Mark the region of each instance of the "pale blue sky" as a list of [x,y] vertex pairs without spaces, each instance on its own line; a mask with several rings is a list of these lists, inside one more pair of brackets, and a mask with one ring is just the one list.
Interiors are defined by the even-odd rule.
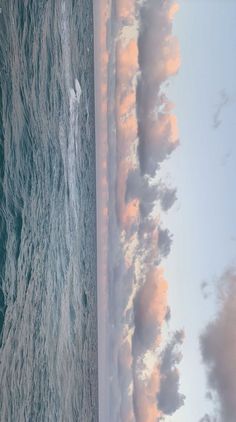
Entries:
[[[200,286],[203,281],[210,282],[212,292],[214,282],[228,265],[236,262],[236,227],[235,223],[236,207],[235,185],[236,161],[236,1],[211,0],[207,1],[191,0],[180,0],[181,9],[175,17],[174,32],[178,37],[180,44],[182,63],[179,73],[171,82],[167,95],[175,102],[180,132],[181,145],[167,162],[162,166],[162,172],[178,189],[178,201],[165,219],[165,224],[175,235],[171,254],[166,262],[166,274],[170,284],[169,298],[172,311],[172,328],[184,326],[186,333],[183,361],[181,367],[181,391],[187,395],[185,406],[169,419],[174,422],[198,422],[210,406],[204,398],[206,391],[204,370],[201,364],[201,358],[198,348],[199,334],[215,311],[214,294],[206,300],[203,299]],[[222,123],[217,129],[213,129],[213,116],[220,99],[220,92],[222,88],[229,96],[229,101],[221,112]]]

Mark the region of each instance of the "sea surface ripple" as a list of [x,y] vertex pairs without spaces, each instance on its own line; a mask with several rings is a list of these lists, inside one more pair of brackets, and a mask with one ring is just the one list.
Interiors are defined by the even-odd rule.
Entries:
[[0,422],[51,422],[97,421],[97,369],[96,234],[94,102],[93,47],[93,27],[92,0],[2,0],[0,19],[0,254],[0,327],[1,334],[0,361]]

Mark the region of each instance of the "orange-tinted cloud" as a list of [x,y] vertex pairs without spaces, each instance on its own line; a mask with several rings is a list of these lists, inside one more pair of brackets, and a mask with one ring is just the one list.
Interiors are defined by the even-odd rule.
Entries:
[[164,414],[157,408],[157,402],[156,397],[160,387],[160,374],[158,368],[154,368],[150,376],[149,380],[145,383],[137,379],[135,385],[136,398],[135,403],[135,417],[137,422],[155,422]]
[[130,227],[132,223],[138,220],[139,214],[139,201],[138,199],[134,199],[131,201],[126,205],[122,214],[122,218],[123,224],[126,228]]
[[141,320],[141,324],[145,327],[154,322],[157,327],[161,325],[165,319],[166,314],[167,310],[167,303],[168,283],[166,279],[164,278],[163,269],[159,267],[154,267],[149,273],[146,278],[146,282],[139,292],[138,310],[136,309],[138,313]]
[[179,44],[177,38],[173,37],[172,37],[170,42],[169,43],[168,47],[164,47],[164,53],[166,53],[166,59],[165,68],[166,76],[168,77],[173,75],[176,74],[180,67],[181,62],[179,48]]
[[174,17],[177,12],[179,11],[180,7],[178,3],[177,2],[173,2],[170,6],[168,11],[167,13],[169,20],[173,20]]
[[133,341],[133,350],[135,350],[135,359],[136,371],[134,389],[135,417],[138,422],[154,422],[163,414],[157,405],[157,395],[160,390],[160,386],[161,378],[159,365],[156,364],[149,375],[144,379],[138,375],[139,371],[139,356],[143,354],[147,350],[157,349],[161,345],[162,337],[161,335],[163,323],[165,323],[168,309],[168,300],[167,296],[168,290],[168,283],[165,279],[163,269],[159,267],[155,267],[147,274],[145,283],[138,292],[135,302],[135,331]]
[[135,19],[135,1],[133,0],[116,0],[116,11],[118,18],[122,20],[125,19],[127,24],[129,25],[132,24]]
[[136,39],[132,39],[125,45],[121,40],[117,44],[116,50],[117,68],[117,78],[121,85],[123,81],[132,80],[133,77],[138,68],[138,48]]
[[[117,200],[120,222],[125,225],[133,223],[131,215],[138,217],[138,207],[135,207],[135,204],[126,205],[125,200],[126,181],[129,172],[133,165],[130,157],[132,145],[137,137],[137,130],[138,130],[136,114],[136,89],[133,80],[138,69],[138,51],[137,42],[135,39],[131,39],[128,43],[124,44],[121,39],[117,42],[116,49],[116,120],[117,148],[118,155],[117,166]],[[122,7],[120,12],[121,14],[123,10]]]
[[[140,76],[138,81],[137,96],[137,104],[139,128],[138,127],[139,143],[139,159],[142,172],[153,176],[158,168],[160,163],[171,153],[178,144],[178,133],[177,120],[173,113],[169,113],[169,105],[166,98],[161,91],[162,85],[170,77],[178,72],[180,65],[180,57],[179,46],[177,38],[172,35],[173,16],[178,11],[178,5],[169,1],[165,2],[161,5],[153,0],[150,0],[145,6],[141,15],[141,29],[139,37],[139,54]],[[162,30],[158,30],[161,26]]]
[[[173,18],[178,9],[178,5],[170,0],[161,3],[151,0],[145,1],[145,7],[141,6],[139,39],[137,36],[137,2],[133,0],[117,0],[115,10],[116,20],[114,28],[118,28],[116,36],[107,49],[106,43],[109,35],[102,28],[100,36],[101,55],[100,64],[100,85],[99,92],[100,138],[102,149],[100,164],[100,189],[102,193],[102,201],[108,200],[101,213],[103,220],[111,229],[108,248],[109,297],[108,321],[111,320],[110,331],[111,340],[110,344],[111,370],[110,385],[114,395],[120,390],[120,397],[113,409],[114,415],[124,421],[155,422],[164,412],[158,408],[157,394],[163,392],[161,368],[157,358],[152,370],[146,371],[145,381],[139,374],[144,365],[143,356],[150,350],[158,352],[163,345],[162,331],[168,311],[168,282],[164,279],[163,269],[156,267],[160,244],[160,216],[151,216],[153,198],[158,189],[153,189],[146,179],[155,173],[159,165],[177,146],[179,137],[177,120],[173,112],[173,105],[162,91],[162,84],[179,70],[180,58],[178,41],[172,35],[172,24]],[[136,189],[136,195],[127,199],[127,181],[131,171],[137,171],[144,183],[140,182],[142,194]],[[108,88],[107,67],[110,75],[115,71],[115,89],[110,91],[115,95],[108,99]],[[163,210],[171,206],[176,193],[165,191],[163,198]],[[115,127],[109,128],[109,139],[107,133],[110,115],[114,117]],[[106,166],[104,162],[110,152],[114,161]],[[115,57],[114,69],[108,51]],[[105,23],[107,15],[104,11],[101,17]],[[127,340],[127,329],[130,335]],[[111,239],[111,233],[116,233]],[[112,180],[107,179],[109,174]],[[148,205],[145,209],[145,200]]]

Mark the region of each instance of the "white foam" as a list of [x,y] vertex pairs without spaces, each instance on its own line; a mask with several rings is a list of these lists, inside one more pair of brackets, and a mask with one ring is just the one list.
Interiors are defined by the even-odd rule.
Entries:
[[75,103],[79,104],[80,103],[80,99],[82,94],[82,91],[81,86],[78,80],[79,79],[75,79],[75,90],[74,88],[70,88],[69,92],[70,108],[70,114],[74,112],[74,110],[72,110],[72,108],[74,104]]

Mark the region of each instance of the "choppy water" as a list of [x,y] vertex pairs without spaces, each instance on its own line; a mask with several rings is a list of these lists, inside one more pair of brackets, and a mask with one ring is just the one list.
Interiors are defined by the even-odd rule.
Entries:
[[0,259],[1,284],[0,303],[1,346],[0,353],[0,421],[6,422],[37,421],[48,422],[97,421],[97,332],[96,309],[96,253],[95,164],[93,67],[92,0],[0,0],[0,107],[0,161],[0,226],[1,230]]

